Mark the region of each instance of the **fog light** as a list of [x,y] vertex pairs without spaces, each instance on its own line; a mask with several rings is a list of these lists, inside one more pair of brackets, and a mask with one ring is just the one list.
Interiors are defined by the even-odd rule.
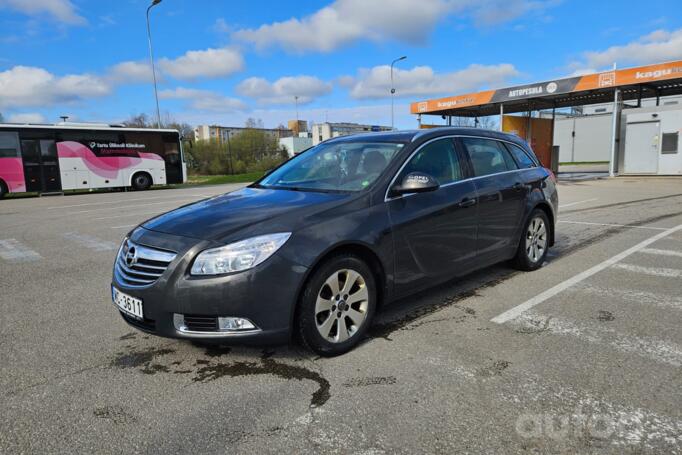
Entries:
[[230,317],[218,317],[218,324],[219,330],[224,331],[251,330],[256,328],[252,322],[247,319]]

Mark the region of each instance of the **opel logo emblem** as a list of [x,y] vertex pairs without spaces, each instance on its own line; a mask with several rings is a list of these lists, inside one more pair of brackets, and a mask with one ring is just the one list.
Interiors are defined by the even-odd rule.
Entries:
[[135,247],[131,246],[125,255],[125,261],[128,266],[133,266],[137,261],[137,252]]

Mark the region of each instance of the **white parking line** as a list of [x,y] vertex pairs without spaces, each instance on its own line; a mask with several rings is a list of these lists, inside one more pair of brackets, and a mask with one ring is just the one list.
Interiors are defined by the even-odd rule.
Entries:
[[614,267],[620,269],[652,276],[656,276],[672,278],[677,278],[682,277],[682,270],[669,268],[648,267],[631,264],[615,264]]
[[585,292],[595,294],[606,300],[616,300],[619,302],[626,302],[660,307],[663,308],[672,308],[682,310],[682,299],[678,296],[673,296],[638,290],[620,288],[608,288],[590,285],[571,289],[576,292]]
[[663,231],[668,229],[666,228],[653,227],[645,226],[629,225],[617,224],[601,223],[589,222],[575,221],[563,220],[559,220],[558,223],[574,224],[585,225],[589,225],[611,227],[622,227],[638,229],[655,230],[659,230]]
[[621,333],[611,328],[589,324],[573,322],[565,318],[541,315],[530,312],[517,319],[513,324],[538,332],[548,332],[552,334],[573,336],[582,340],[592,343],[608,345],[622,352],[634,354],[651,359],[655,361],[669,364],[675,366],[682,366],[682,346],[652,337],[642,337]]
[[115,251],[118,247],[115,243],[99,239],[99,238],[87,235],[70,232],[63,234],[63,238],[72,241],[81,245],[89,249],[96,251]]
[[[113,201],[94,202],[88,203],[77,204],[60,206],[56,206],[48,207],[47,210],[51,210],[60,209],[80,207],[89,206],[95,206],[115,204],[126,204],[132,202],[141,201],[145,201],[163,199],[171,199],[181,197],[181,196],[176,194],[174,195],[164,196],[144,198],[140,198],[124,199]],[[186,198],[194,197],[198,198],[207,196],[200,194],[198,195],[187,195]]]
[[561,205],[559,205],[559,208],[563,208],[572,206],[588,202],[590,202],[598,200],[598,198],[593,198],[591,199],[578,201]]
[[678,225],[657,234],[587,270],[584,271],[562,282],[519,305],[491,319],[492,322],[502,324],[519,316],[524,312],[543,302],[570,287],[611,266],[631,255],[647,247],[653,243],[675,232],[682,230],[682,225]]
[[120,229],[133,227],[138,225],[136,224],[131,224],[129,225],[115,226],[109,227],[112,229]]
[[10,239],[0,240],[0,257],[9,262],[26,262],[39,260],[43,257],[15,239]]
[[129,213],[118,215],[102,217],[93,218],[93,220],[106,220],[122,218],[134,216],[144,216],[151,215],[160,214],[164,213],[164,211],[160,211],[156,210],[158,211],[149,211],[133,213]]
[[667,250],[648,248],[643,249],[639,252],[643,253],[657,255],[667,256],[678,257],[682,257],[682,252]]
[[[144,204],[129,205],[119,209],[127,210],[134,208],[166,204],[170,204],[181,201],[188,201],[194,198],[183,197],[185,198],[180,198],[171,200]],[[106,210],[110,211],[114,210],[118,210],[119,208],[114,208],[106,207],[104,208],[92,209],[73,212],[70,212],[66,215],[74,215],[93,212]]]

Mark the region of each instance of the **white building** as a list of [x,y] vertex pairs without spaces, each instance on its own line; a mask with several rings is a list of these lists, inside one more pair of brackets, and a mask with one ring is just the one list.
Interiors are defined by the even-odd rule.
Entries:
[[299,153],[313,146],[313,142],[312,138],[308,137],[306,133],[302,133],[297,137],[287,137],[279,139],[279,144],[287,150],[289,157],[293,157],[294,155]]
[[[199,125],[194,129],[195,139],[196,141],[209,140],[217,140],[222,143],[225,142],[237,134],[249,129],[244,127],[230,127],[214,125]],[[293,131],[288,129],[273,129],[257,128],[257,130],[265,132],[276,139],[293,136]]]
[[313,124],[311,130],[313,145],[316,145],[323,141],[336,137],[359,133],[386,131],[390,131],[393,129],[387,126],[371,125],[366,125],[354,123],[337,123],[323,122],[325,123]]

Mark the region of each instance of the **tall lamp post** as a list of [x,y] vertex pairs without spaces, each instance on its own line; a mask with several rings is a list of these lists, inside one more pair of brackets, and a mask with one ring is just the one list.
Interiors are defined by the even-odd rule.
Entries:
[[408,56],[403,56],[394,60],[393,60],[390,66],[390,75],[391,87],[390,91],[391,95],[391,129],[394,129],[394,97],[395,91],[393,79],[393,68],[395,64],[400,61],[405,60]]
[[153,51],[151,34],[150,23],[150,12],[153,7],[159,4],[163,0],[152,0],[152,2],[147,9],[146,15],[147,23],[148,40],[149,48],[150,59],[152,70],[153,76],[154,92],[156,104],[157,123],[157,127],[161,129],[161,121],[159,103],[157,85],[157,81],[154,63]]

